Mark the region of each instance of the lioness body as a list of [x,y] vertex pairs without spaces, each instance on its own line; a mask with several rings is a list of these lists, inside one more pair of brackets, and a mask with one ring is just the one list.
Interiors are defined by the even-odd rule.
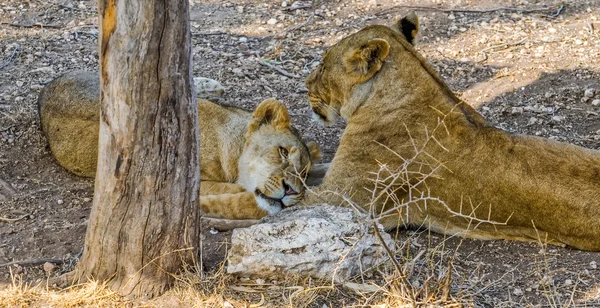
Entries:
[[[316,159],[320,154],[315,143],[305,145],[290,124],[290,118],[284,105],[272,99],[265,100],[252,112],[233,107],[223,106],[201,99],[197,101],[199,107],[201,186],[200,206],[206,216],[234,219],[257,219],[299,202],[304,190],[299,173],[307,174],[311,166],[311,156]],[[99,109],[98,101],[99,89],[98,76],[90,72],[72,72],[59,77],[44,88],[38,100],[42,128],[46,135],[53,155],[62,166],[77,175],[91,177],[95,176],[98,153]],[[279,151],[283,149],[288,152],[283,158]]]
[[[405,18],[396,30],[381,26],[370,26],[343,39],[326,52],[321,65],[307,80],[311,106],[317,117],[326,122],[333,121],[338,111],[348,122],[332,163],[318,191],[345,191],[348,199],[362,206],[375,205],[375,213],[385,213],[380,220],[387,229],[409,225],[424,226],[438,232],[482,239],[506,239],[529,240],[569,245],[582,250],[600,250],[600,152],[536,137],[511,134],[491,126],[473,109],[456,98],[408,41]],[[326,194],[330,202],[345,203],[338,194]],[[375,175],[379,170],[380,183],[373,194]],[[323,198],[311,196],[307,203]],[[391,175],[404,172],[400,178]]]

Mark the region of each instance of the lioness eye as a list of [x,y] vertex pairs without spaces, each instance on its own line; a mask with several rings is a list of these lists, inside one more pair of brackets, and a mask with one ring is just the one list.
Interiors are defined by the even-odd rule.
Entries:
[[288,158],[288,153],[289,153],[287,149],[283,147],[279,147],[279,152],[282,157],[286,159]]

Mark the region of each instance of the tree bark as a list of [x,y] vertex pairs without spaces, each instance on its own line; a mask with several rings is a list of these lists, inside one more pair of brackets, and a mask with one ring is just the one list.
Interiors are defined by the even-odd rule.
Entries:
[[197,107],[193,99],[191,80],[191,49],[189,23],[188,0],[99,0],[99,9],[101,29],[100,48],[101,102],[99,155],[93,204],[86,236],[83,256],[76,269],[69,278],[84,280],[89,277],[107,282],[111,288],[130,298],[150,298],[161,294],[169,288],[173,281],[173,276],[185,262],[193,262],[198,251],[200,214],[198,203],[199,181],[199,141]]

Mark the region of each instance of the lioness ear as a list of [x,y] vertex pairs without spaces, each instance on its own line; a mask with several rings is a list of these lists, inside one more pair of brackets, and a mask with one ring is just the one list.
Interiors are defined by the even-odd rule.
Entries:
[[367,80],[373,76],[382,66],[389,53],[390,47],[388,42],[383,39],[376,38],[371,40],[362,46],[354,50],[347,54],[344,60],[346,71],[360,76]]
[[248,132],[253,132],[257,130],[261,125],[270,125],[277,129],[287,129],[291,126],[289,114],[286,107],[280,102],[275,99],[271,98],[265,100],[259,104],[253,113],[253,116],[249,126]]
[[309,141],[306,145],[309,151],[311,162],[315,162],[321,159],[322,158],[322,154],[319,147],[317,143],[313,141]]
[[418,17],[415,12],[411,12],[406,16],[396,23],[396,27],[404,36],[409,43],[414,45],[414,39],[417,35],[419,30],[418,27]]

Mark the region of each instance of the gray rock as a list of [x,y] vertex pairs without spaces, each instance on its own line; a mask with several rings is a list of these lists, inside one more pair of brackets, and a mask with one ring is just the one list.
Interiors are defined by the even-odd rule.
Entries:
[[[234,230],[232,236],[232,246],[229,252],[227,272],[247,276],[278,277],[291,273],[318,278],[333,279],[338,282],[344,282],[364,269],[370,268],[388,260],[384,248],[374,233],[373,226],[351,209],[337,206],[321,205],[319,206],[298,206],[286,209],[272,216],[268,216],[259,224],[246,228]],[[380,231],[389,248],[393,249],[394,243],[389,234]]]

